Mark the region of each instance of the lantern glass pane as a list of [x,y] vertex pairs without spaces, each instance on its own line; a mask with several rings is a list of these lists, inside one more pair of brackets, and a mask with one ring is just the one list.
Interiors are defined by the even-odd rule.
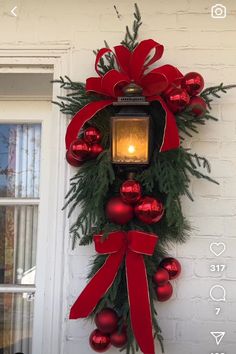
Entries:
[[123,117],[113,117],[112,122],[112,159],[113,163],[122,164],[147,164],[149,159],[149,116],[141,117],[135,117],[125,116]]

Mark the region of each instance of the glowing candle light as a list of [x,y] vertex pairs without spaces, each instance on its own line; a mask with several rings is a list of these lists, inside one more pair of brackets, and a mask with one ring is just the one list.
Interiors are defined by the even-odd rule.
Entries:
[[128,150],[129,153],[132,154],[136,151],[135,146],[133,145],[129,145]]
[[113,116],[112,119],[112,162],[118,164],[148,164],[149,160],[149,116],[142,116],[140,117],[136,116],[132,117],[126,116]]

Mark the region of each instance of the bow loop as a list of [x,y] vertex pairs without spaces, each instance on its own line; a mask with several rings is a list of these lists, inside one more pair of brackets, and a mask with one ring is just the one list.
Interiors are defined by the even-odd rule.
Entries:
[[132,54],[132,52],[126,47],[122,45],[118,45],[120,46],[115,46],[114,49],[116,56],[117,63],[121,71],[123,72],[130,77],[130,62]]
[[[133,80],[137,83],[140,83],[140,80],[144,73],[148,68],[151,65],[161,58],[163,54],[164,50],[164,46],[151,39],[147,39],[149,40],[144,40],[140,42],[133,52],[130,63],[131,76]],[[155,50],[154,56],[149,59],[148,58],[151,54],[152,50]]]
[[160,72],[156,71],[156,69],[154,69],[143,77],[141,80],[140,84],[143,88],[143,95],[147,97],[160,94],[167,88],[169,83],[165,75]]
[[116,97],[121,96],[123,95],[122,88],[130,82],[130,80],[128,76],[114,69],[109,71],[103,76],[102,81],[102,87],[103,91],[107,93],[108,96],[116,98]]
[[99,70],[99,65],[100,61],[104,55],[108,54],[109,53],[113,54],[112,50],[108,48],[103,48],[99,50],[96,56],[95,65],[95,69],[97,73],[100,77],[103,76]]

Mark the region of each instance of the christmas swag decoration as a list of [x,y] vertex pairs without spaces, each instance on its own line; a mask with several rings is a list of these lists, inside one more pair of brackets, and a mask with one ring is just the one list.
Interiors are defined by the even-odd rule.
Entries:
[[139,349],[145,354],[155,354],[155,338],[159,341],[163,351],[163,340],[157,317],[158,303],[170,299],[173,293],[173,281],[182,273],[179,261],[168,255],[168,244],[173,243],[181,243],[186,241],[191,229],[183,214],[181,206],[181,197],[185,195],[193,200],[189,189],[190,177],[202,178],[217,184],[209,175],[210,165],[206,158],[192,152],[184,147],[185,137],[199,132],[197,128],[210,120],[217,120],[211,113],[211,99],[235,86],[222,84],[204,89],[204,79],[198,72],[191,72],[184,75],[175,67],[169,64],[155,67],[164,52],[164,46],[151,39],[137,41],[141,20],[139,9],[135,4],[133,32],[127,26],[125,38],[120,45],[111,50],[105,41],[106,47],[96,51],[95,68],[98,76],[88,78],[86,84],[72,81],[67,77],[56,80],[68,93],[57,102],[62,112],[73,117],[68,126],[65,139],[66,145],[66,159],[69,164],[79,169],[71,180],[71,187],[66,196],[66,207],[70,205],[69,216],[76,211],[78,215],[70,230],[74,241],[79,238],[81,246],[94,242],[96,253],[88,278],[88,283],[71,308],[70,319],[94,317],[96,327],[90,336],[89,342],[94,351],[103,352],[113,346],[132,354]]

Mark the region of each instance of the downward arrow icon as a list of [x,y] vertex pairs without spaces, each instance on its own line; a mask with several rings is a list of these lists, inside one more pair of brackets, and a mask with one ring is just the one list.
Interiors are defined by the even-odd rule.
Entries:
[[15,11],[17,8],[17,6],[15,6],[11,11],[12,15],[16,17],[17,17],[17,13],[16,15]]
[[216,342],[216,344],[218,347],[223,338],[226,332],[210,332],[211,334],[214,338]]

